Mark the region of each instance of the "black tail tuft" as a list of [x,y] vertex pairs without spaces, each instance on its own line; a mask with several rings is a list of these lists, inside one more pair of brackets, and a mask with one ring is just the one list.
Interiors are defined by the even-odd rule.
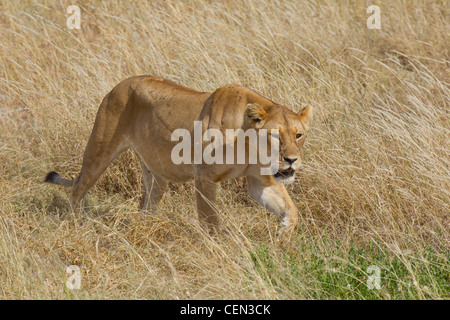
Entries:
[[73,181],[64,179],[56,172],[52,171],[53,172],[49,172],[45,178],[44,182],[49,183],[60,185],[64,186],[69,187],[73,185]]
[[49,172],[46,176],[44,182],[52,183],[56,183],[56,182],[60,176],[57,172],[53,171],[51,172]]

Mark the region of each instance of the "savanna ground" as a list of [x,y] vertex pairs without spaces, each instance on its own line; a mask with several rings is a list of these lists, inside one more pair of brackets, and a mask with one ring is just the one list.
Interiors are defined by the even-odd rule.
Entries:
[[[81,31],[66,26],[68,1],[0,1],[0,11],[0,299],[430,299],[449,299],[450,208],[449,151],[449,61],[449,1],[132,1],[81,1]],[[69,212],[68,189],[42,183],[45,174],[52,169],[71,179],[77,175],[99,103],[107,92],[123,78],[144,74],[160,75],[198,90],[211,91],[228,83],[241,83],[297,111],[304,103],[314,106],[315,118],[303,150],[303,167],[289,191],[300,213],[300,224],[291,241],[280,246],[275,239],[277,220],[245,193],[245,180],[222,183],[217,201],[223,225],[220,233],[211,237],[198,225],[192,184],[173,185],[162,201],[158,214],[144,218],[138,208],[141,186],[141,171],[135,155],[126,152],[114,162],[86,198],[84,215],[74,216]],[[71,290],[66,287],[66,267],[77,264],[81,272],[81,290]],[[368,30],[366,9],[371,3],[381,6],[381,29]],[[371,285],[378,269],[381,289]]]

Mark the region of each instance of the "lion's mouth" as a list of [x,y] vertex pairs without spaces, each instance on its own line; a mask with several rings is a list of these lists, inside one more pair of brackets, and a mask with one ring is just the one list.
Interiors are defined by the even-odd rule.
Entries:
[[295,170],[291,168],[289,168],[285,170],[280,170],[273,176],[276,178],[289,178],[293,176],[295,172]]

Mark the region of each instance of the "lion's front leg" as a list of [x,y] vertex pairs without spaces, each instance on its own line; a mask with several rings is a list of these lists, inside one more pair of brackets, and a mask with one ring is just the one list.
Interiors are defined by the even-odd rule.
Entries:
[[215,208],[217,184],[205,177],[199,176],[195,176],[195,190],[198,214],[200,222],[206,222],[207,226],[211,231],[215,229],[218,225],[219,220],[217,213],[217,209]]
[[260,178],[248,177],[248,189],[250,194],[256,201],[275,214],[281,219],[280,226],[278,233],[279,236],[290,236],[298,222],[298,214],[297,210],[284,185],[266,179],[264,180]]

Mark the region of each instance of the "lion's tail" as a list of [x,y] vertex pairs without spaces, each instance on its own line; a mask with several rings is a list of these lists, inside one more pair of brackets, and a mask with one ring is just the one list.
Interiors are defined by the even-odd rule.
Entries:
[[44,181],[44,182],[51,183],[64,186],[66,187],[70,187],[73,185],[74,181],[72,180],[68,180],[63,178],[56,172],[53,171],[48,173]]

